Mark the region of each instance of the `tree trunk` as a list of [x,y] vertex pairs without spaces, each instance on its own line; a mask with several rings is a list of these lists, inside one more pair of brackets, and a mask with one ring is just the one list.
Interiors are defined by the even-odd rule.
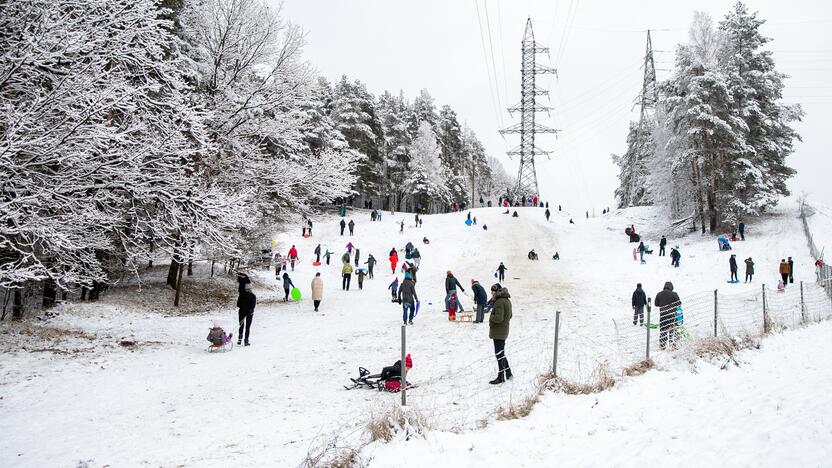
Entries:
[[692,176],[694,187],[696,191],[696,206],[701,228],[703,235],[705,232],[705,218],[704,207],[703,192],[701,182],[701,178],[698,166],[696,164],[695,160],[691,161]]
[[23,289],[19,288],[14,289],[13,295],[12,318],[15,319],[22,319],[24,310],[23,301]]
[[153,257],[152,257],[154,250],[154,243],[155,242],[151,241],[149,247],[149,251],[151,255],[150,259],[149,257],[148,265],[147,269],[149,269],[153,267]]
[[42,307],[46,309],[54,306],[57,298],[57,294],[55,281],[51,279],[46,279],[43,284],[43,292]]
[[172,256],[172,257],[167,278],[166,284],[170,286],[171,288],[176,289],[177,285],[177,277],[179,262],[176,255]]
[[85,300],[87,299],[87,289],[86,287],[82,287],[81,289],[81,293],[80,300],[84,301]]
[[174,306],[177,307],[180,305],[180,300],[182,285],[183,270],[183,266],[180,262],[178,265],[178,271],[176,285],[176,291],[174,303]]
[[194,248],[192,245],[189,251],[188,260],[187,275],[192,277],[193,273],[193,254]]

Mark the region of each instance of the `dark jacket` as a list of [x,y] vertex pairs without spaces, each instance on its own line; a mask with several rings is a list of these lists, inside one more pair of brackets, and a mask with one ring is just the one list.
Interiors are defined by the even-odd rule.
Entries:
[[241,295],[245,293],[245,285],[251,283],[251,281],[249,277],[244,273],[238,273],[237,279],[238,281],[238,291],[239,295]]
[[284,272],[282,276],[282,282],[284,290],[289,290],[290,288],[294,286],[288,274],[289,273]]
[[354,221],[351,220],[348,224],[349,228],[352,229],[353,229],[355,225]]
[[248,315],[253,314],[256,303],[256,296],[252,292],[248,291],[244,291],[238,299],[237,304],[238,309],[239,308],[240,312]]
[[346,226],[346,222],[342,219],[340,222],[340,225],[342,229]]
[[738,266],[735,257],[730,257],[729,262],[729,267],[731,272],[737,272],[738,270]]
[[666,246],[667,242],[666,238],[663,236],[660,241],[659,245],[662,247]]
[[676,259],[680,258],[681,256],[680,252],[678,250],[674,249],[672,249],[670,254],[671,258]]
[[633,292],[632,297],[632,306],[637,307],[642,307],[646,305],[647,301],[646,293],[644,291],[641,287],[637,287],[635,291]]
[[660,309],[660,319],[662,323],[666,323],[666,318],[671,314],[675,314],[675,310],[676,306],[680,305],[680,299],[677,293],[673,291],[673,286],[671,282],[666,282],[662,291],[657,294],[654,301],[654,305]]
[[414,304],[416,299],[418,301],[418,296],[415,290],[415,284],[412,279],[406,278],[408,279],[403,280],[399,287],[398,292],[398,298],[400,302],[405,303]]
[[512,306],[510,300],[510,295],[507,288],[502,288],[494,294],[495,297],[491,314],[489,321],[489,338],[495,340],[506,340],[509,334],[509,324],[512,317]]
[[754,273],[754,264],[753,260],[749,259],[745,259],[746,269],[746,274],[749,275],[753,275]]
[[320,255],[321,251],[321,248],[318,244],[314,251],[314,254],[319,255]]
[[363,262],[368,265],[369,269],[371,269],[372,270],[377,261],[371,253],[366,262]]
[[488,299],[486,291],[483,287],[479,282],[475,282],[471,287],[474,294],[474,300],[475,304],[481,305],[485,305]]
[[414,248],[411,254],[411,258],[419,258],[421,257],[419,252],[418,249],[419,248]]
[[453,275],[450,275],[446,277],[445,283],[445,287],[446,293],[452,290],[456,290],[457,286],[458,286],[460,290],[464,291],[464,289],[458,281]]
[[500,264],[497,269],[497,271],[504,272],[508,269],[503,265],[505,264]]

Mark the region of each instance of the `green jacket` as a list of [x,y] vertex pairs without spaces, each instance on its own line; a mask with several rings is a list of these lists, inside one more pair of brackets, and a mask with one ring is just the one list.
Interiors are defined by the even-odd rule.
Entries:
[[344,263],[343,267],[342,268],[342,275],[348,275],[352,274],[353,270],[353,269],[352,265],[348,263]]
[[512,317],[512,306],[509,299],[510,295],[507,288],[502,288],[494,294],[494,303],[489,322],[489,338],[495,340],[506,340],[509,334],[509,324]]

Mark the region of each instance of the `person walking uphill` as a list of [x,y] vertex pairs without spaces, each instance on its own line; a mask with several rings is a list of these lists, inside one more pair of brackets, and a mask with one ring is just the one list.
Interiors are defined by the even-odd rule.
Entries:
[[368,264],[368,277],[373,280],[374,276],[373,272],[374,270],[374,266],[377,262],[377,261],[372,254],[369,254],[367,261],[363,263]]
[[550,218],[550,214],[551,214],[548,208],[545,211],[545,217],[547,222],[548,222]]
[[782,280],[785,286],[788,282],[788,280],[790,269],[789,264],[785,259],[781,259],[781,262],[779,267],[779,271],[781,275]]
[[632,298],[632,307],[634,311],[633,321],[633,325],[643,325],[644,321],[644,309],[647,303],[647,299],[646,294],[642,288],[642,284],[638,282],[636,289],[633,293]]
[[320,263],[321,253],[321,246],[322,245],[318,244],[313,253],[316,255],[316,263]]
[[395,249],[392,249],[390,253],[389,259],[392,273],[395,274],[396,270],[396,266],[398,261],[398,255]]
[[288,253],[288,257],[290,262],[292,272],[293,270],[294,272],[294,267],[296,262],[298,258],[298,253],[296,248],[294,244],[290,249]]
[[251,291],[251,284],[246,282],[243,286],[244,290],[238,299],[237,306],[239,309],[238,315],[239,323],[239,330],[237,344],[240,345],[243,338],[245,346],[249,346],[250,329],[256,304],[256,297]]
[[487,294],[485,290],[479,282],[472,278],[471,282],[472,286],[471,287],[472,291],[474,294],[474,302],[476,306],[476,314],[475,318],[474,323],[482,323],[484,319],[484,309],[486,304],[488,300]]
[[349,230],[349,234],[351,237],[354,233],[354,230],[355,224],[353,220],[351,219],[348,224]]
[[415,288],[415,284],[409,273],[405,273],[405,278],[398,289],[398,301],[402,304],[403,314],[403,324],[407,325],[408,324],[413,325],[413,320],[415,316],[415,301],[418,301],[418,297]]
[[731,277],[730,281],[734,282],[738,282],[738,267],[736,259],[735,254],[732,254],[729,259],[729,266]]
[[[449,303],[452,294],[456,293],[457,287],[464,292],[464,289],[456,278],[455,278],[450,270],[448,270],[446,275],[445,284],[446,295],[445,300],[445,311],[449,310]],[[463,311],[462,305],[460,301],[457,301],[459,306],[459,312]]]
[[344,231],[346,226],[346,223],[343,218],[340,222],[340,235],[342,236],[344,235]]
[[497,269],[498,277],[498,281],[504,281],[505,276],[505,272],[507,269],[503,263],[504,262],[501,262]]
[[353,272],[353,268],[351,264],[347,262],[343,264],[342,271],[342,290],[348,291],[350,286],[351,276]]
[[673,285],[670,281],[666,282],[662,291],[658,293],[653,304],[660,309],[660,322],[659,326],[660,330],[660,348],[665,349],[668,343],[675,341],[676,315],[676,309],[681,303],[680,299],[677,293],[673,291]]
[[493,306],[489,322],[489,338],[493,340],[495,355],[498,365],[498,377],[488,383],[492,384],[500,384],[512,378],[512,373],[505,354],[505,343],[509,335],[509,326],[512,315],[512,308],[509,291],[498,283],[491,287]]
[[291,289],[294,285],[287,272],[284,271],[282,278],[282,284],[285,294],[284,298],[284,302],[288,302],[288,300]]
[[320,272],[317,272],[311,283],[311,289],[312,293],[311,296],[313,301],[314,309],[317,312],[320,304],[322,300],[323,288],[323,284]]
[[792,257],[788,257],[789,273],[789,283],[794,283],[793,273],[794,269],[793,267],[794,263]]

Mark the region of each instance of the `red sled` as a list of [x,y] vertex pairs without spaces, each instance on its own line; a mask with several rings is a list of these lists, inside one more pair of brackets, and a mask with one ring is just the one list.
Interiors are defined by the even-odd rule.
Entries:
[[[391,381],[384,382],[384,388],[387,392],[396,393],[401,391],[401,386],[400,381],[396,380]],[[412,388],[412,384],[407,381],[406,386],[407,390]]]
[[317,262],[312,262],[312,265],[315,266],[320,266],[321,264],[321,262],[315,261]]
[[305,238],[307,238],[311,237],[311,234],[310,234],[306,233],[308,234],[303,234],[304,239]]

